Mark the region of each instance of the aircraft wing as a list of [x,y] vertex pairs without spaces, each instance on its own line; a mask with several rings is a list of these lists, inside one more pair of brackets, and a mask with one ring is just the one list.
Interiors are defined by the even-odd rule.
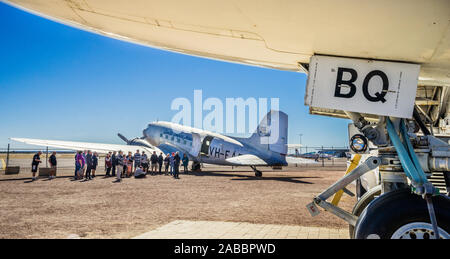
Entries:
[[147,154],[153,153],[155,150],[158,154],[161,152],[158,148],[154,147],[153,148],[134,145],[108,144],[99,143],[79,142],[66,141],[54,140],[30,139],[26,138],[11,138],[11,140],[28,144],[32,145],[53,147],[54,148],[58,148],[77,151],[91,150],[91,151],[103,154],[114,151],[122,151],[125,153],[132,152],[133,154],[138,150],[147,152]]
[[317,162],[311,159],[308,159],[299,157],[295,157],[287,156],[286,158],[286,162],[289,164],[313,164],[317,163]]
[[122,40],[186,54],[284,70],[303,71],[313,54],[317,54],[397,61],[421,64],[419,84],[441,86],[450,86],[450,78],[448,74],[450,67],[450,0],[411,0],[403,1],[381,0],[374,1],[344,0],[339,1],[331,0],[314,1],[306,0],[263,1],[247,0],[192,0],[188,1],[174,0],[33,0],[0,0],[14,6],[49,19],[74,27]]
[[260,158],[254,155],[248,154],[245,155],[241,155],[226,159],[226,161],[231,163],[235,165],[248,166],[266,166],[269,164]]

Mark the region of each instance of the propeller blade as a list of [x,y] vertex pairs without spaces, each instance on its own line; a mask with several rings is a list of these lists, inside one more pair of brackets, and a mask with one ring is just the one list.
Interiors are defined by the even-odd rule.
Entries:
[[120,138],[128,144],[129,144],[129,140],[121,134],[119,133],[117,134],[119,138]]

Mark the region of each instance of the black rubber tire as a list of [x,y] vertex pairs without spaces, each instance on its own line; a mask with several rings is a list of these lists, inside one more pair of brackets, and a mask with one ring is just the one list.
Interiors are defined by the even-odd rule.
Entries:
[[[390,239],[396,230],[407,224],[415,222],[423,222],[430,223],[426,202],[421,196],[411,193],[410,189],[400,189],[382,195],[370,203],[363,212],[356,223],[355,230],[355,238],[360,239],[365,239],[369,236],[384,239]],[[435,196],[432,198],[438,225],[438,226],[450,234],[450,198],[441,196]]]
[[199,163],[193,163],[191,169],[192,167],[192,171],[196,172],[201,171],[201,164]]
[[[360,199],[355,205],[353,209],[352,214],[356,216],[360,216],[364,209],[374,200],[376,196],[380,196],[381,194],[381,185],[379,185],[374,187],[364,194]],[[349,225],[349,230],[350,238],[354,239],[354,231],[355,227],[351,225]]]
[[261,171],[257,171],[256,173],[255,171],[255,176],[258,177],[262,177],[262,172]]

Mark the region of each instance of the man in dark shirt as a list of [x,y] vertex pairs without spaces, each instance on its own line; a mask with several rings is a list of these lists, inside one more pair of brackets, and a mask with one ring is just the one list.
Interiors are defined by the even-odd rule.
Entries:
[[91,172],[93,168],[93,156],[91,151],[89,150],[86,156],[86,166],[87,166],[85,178],[87,180],[93,179],[91,177]]
[[157,171],[158,157],[156,154],[155,150],[152,155],[150,159],[151,163],[151,173],[152,175],[156,174]]
[[159,174],[161,174],[162,167],[164,158],[163,155],[162,151],[158,157],[159,170]]
[[179,168],[181,159],[178,152],[176,152],[174,159],[174,178],[179,179]]
[[51,167],[50,174],[49,178],[50,180],[56,178],[57,165],[56,152],[52,152],[52,154],[49,158],[49,162]]
[[116,151],[114,151],[111,157],[112,167],[112,176],[114,177],[116,173],[116,167],[118,162],[117,161]]
[[39,163],[41,163],[40,156],[43,153],[40,151],[38,151],[33,157],[31,172],[32,170],[32,181],[36,180],[36,179],[35,175],[38,170]]
[[92,161],[93,159],[92,171],[92,175],[91,179],[95,178],[95,173],[97,168],[98,162],[98,156],[97,152],[94,152],[93,154]]

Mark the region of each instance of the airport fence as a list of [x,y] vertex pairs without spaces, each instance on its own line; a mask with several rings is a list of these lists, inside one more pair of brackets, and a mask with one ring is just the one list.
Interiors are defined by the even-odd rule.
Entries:
[[316,163],[301,163],[295,164],[295,166],[302,167],[342,167],[347,167],[347,162],[350,157],[349,148],[345,146],[315,146],[291,145],[288,148],[288,154],[289,156],[302,158],[314,161]]
[[58,162],[58,168],[73,168],[75,167],[74,163],[75,151],[69,151],[67,150],[50,148],[46,147],[41,149],[21,148],[10,148],[9,146],[6,148],[0,148],[0,170],[4,170],[6,166],[13,167],[18,166],[22,169],[31,169],[31,164],[33,156],[39,151],[43,152],[42,153],[41,158],[42,164],[41,162],[40,167],[49,167],[48,160],[54,150],[57,154]]
[[[4,148],[0,148],[0,170],[4,170],[6,166],[20,166],[20,168],[26,170],[31,168],[31,164],[34,154],[40,151],[42,152],[41,159],[41,167],[49,167],[48,159],[54,150],[57,154],[58,168],[63,169],[74,169],[75,165],[74,156],[75,158],[75,151],[45,147],[40,149],[24,148],[12,148],[9,146]],[[288,156],[301,158],[296,163],[290,164],[290,166],[311,168],[316,167],[345,167],[348,159],[348,147],[302,146],[301,147],[288,149]],[[104,170],[104,155],[100,155],[98,166],[100,170]]]

